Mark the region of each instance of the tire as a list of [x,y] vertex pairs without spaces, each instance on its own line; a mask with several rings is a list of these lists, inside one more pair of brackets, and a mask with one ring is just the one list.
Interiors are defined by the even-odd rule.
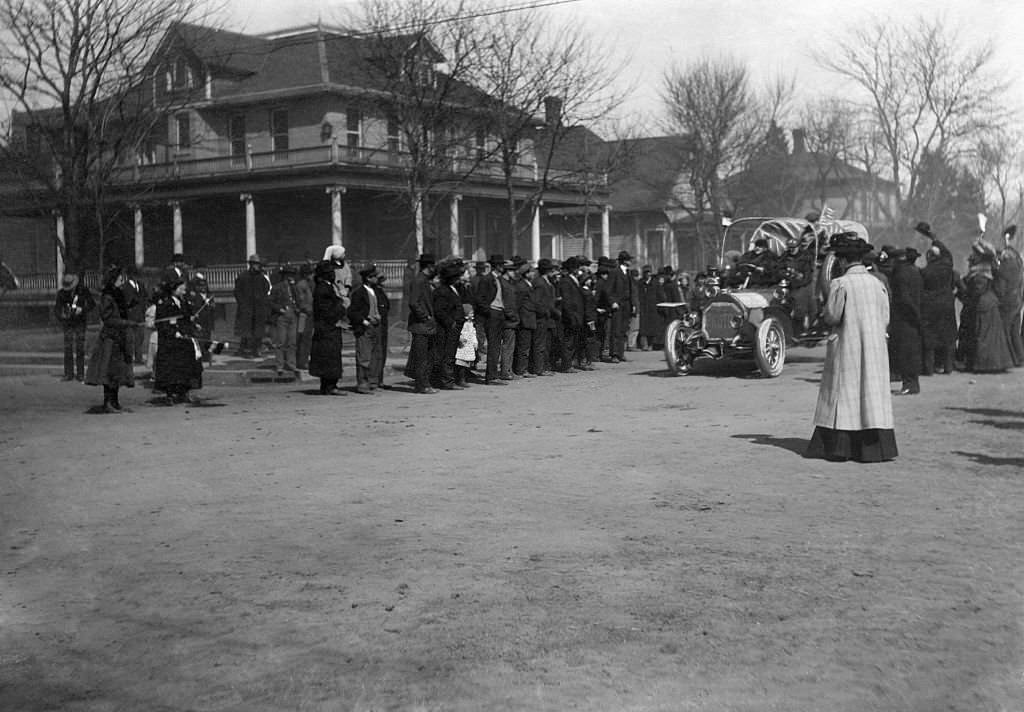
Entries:
[[783,371],[786,355],[786,337],[784,327],[777,319],[768,317],[759,326],[756,333],[754,353],[756,364],[763,377],[772,378],[779,376]]
[[666,328],[664,340],[664,356],[670,372],[674,375],[688,375],[692,366],[692,358],[684,349],[684,341],[685,334],[680,320],[676,319],[670,322]]

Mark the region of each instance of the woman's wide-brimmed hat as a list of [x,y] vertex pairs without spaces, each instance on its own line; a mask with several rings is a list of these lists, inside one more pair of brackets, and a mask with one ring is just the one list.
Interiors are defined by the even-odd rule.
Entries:
[[872,251],[874,247],[854,232],[844,232],[834,235],[831,239],[830,248],[839,257],[843,257],[853,259],[859,259],[864,255]]

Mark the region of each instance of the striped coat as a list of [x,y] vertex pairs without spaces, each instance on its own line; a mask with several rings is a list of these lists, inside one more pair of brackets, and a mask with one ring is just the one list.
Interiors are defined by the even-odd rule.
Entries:
[[889,319],[889,297],[882,283],[860,265],[853,265],[841,276],[832,281],[824,315],[827,322],[833,326],[833,334],[829,337],[824,367],[813,425],[836,430],[893,429],[892,400],[889,385],[889,364],[886,341],[886,329]]

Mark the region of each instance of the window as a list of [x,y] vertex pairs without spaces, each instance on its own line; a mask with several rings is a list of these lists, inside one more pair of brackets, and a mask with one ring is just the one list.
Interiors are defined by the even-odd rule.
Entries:
[[175,144],[178,151],[182,151],[190,149],[191,145],[191,138],[190,117],[188,113],[183,113],[175,116],[175,127],[176,131]]
[[246,131],[246,121],[244,115],[233,115],[229,121],[230,156],[238,158],[242,158],[247,154]]
[[387,120],[387,148],[390,154],[398,154],[401,150],[401,137],[398,117],[394,114],[389,114]]
[[180,55],[167,65],[166,76],[166,90],[170,91],[174,89],[190,88],[193,84],[193,77],[191,69],[186,56]]
[[360,110],[353,108],[349,108],[346,112],[346,144],[350,154],[354,155],[358,153],[358,149],[362,145],[361,134],[362,114]]
[[486,134],[484,129],[477,129],[475,133],[474,142],[475,152],[477,161],[481,161],[485,159],[486,153]]
[[275,153],[286,153],[289,149],[289,132],[288,113],[286,109],[276,109],[271,112],[270,121],[271,127],[272,149]]

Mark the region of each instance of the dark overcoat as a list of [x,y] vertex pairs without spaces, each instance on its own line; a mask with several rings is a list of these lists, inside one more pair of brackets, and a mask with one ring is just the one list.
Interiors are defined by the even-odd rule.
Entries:
[[237,307],[235,325],[235,331],[239,336],[252,337],[261,337],[266,324],[270,318],[270,296],[271,285],[268,277],[262,272],[247,270],[237,277],[234,286],[234,296]]
[[953,345],[956,341],[957,331],[955,298],[956,290],[956,276],[951,261],[940,258],[927,264],[921,271],[922,287],[921,315],[922,325],[922,341],[925,348],[932,349]]
[[[342,299],[329,279],[317,278],[313,292],[313,312],[314,328],[311,346],[309,366],[310,375],[324,379],[340,379],[342,375],[342,329],[341,322],[347,313]],[[329,277],[333,279],[333,272]]]
[[156,306],[156,330],[158,335],[157,350],[154,366],[154,390],[165,391],[180,388],[187,390],[202,388],[202,363],[195,351],[196,345],[192,338],[194,334],[191,307],[186,297],[165,296]]
[[922,281],[920,272],[914,265],[899,261],[890,278],[890,286],[892,298],[892,306],[890,322],[890,335],[894,369],[902,378],[920,376],[922,360],[921,315]]
[[113,387],[134,387],[133,356],[131,336],[137,322],[128,318],[130,308],[123,293],[115,287],[107,287],[100,293],[100,317],[102,325],[98,339],[89,361],[84,381],[89,385],[101,385]]
[[433,335],[436,331],[436,324],[430,279],[424,272],[420,271],[411,280],[409,286],[409,315],[407,323],[408,331],[413,334],[424,335]]
[[662,320],[658,312],[657,304],[664,298],[658,280],[652,277],[648,280],[641,279],[638,283],[638,300],[639,336],[647,338],[658,338],[662,332]]

